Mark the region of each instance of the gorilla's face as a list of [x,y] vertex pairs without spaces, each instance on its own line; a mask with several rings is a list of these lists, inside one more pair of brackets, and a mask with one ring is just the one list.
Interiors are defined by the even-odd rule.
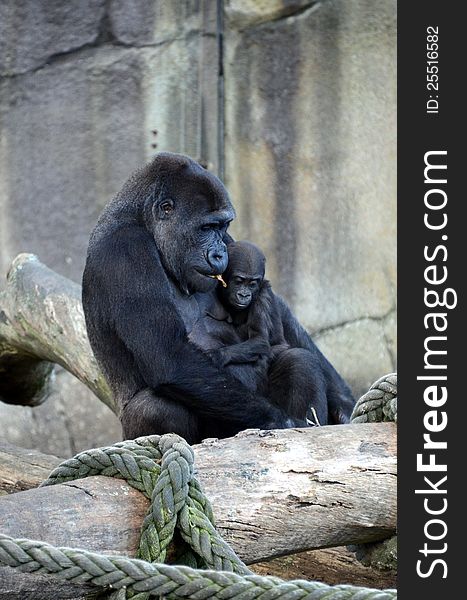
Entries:
[[187,159],[175,171],[163,177],[150,201],[150,215],[147,210],[146,222],[153,235],[166,271],[184,293],[206,292],[214,289],[217,282],[215,276],[223,273],[227,267],[228,257],[224,237],[230,222],[236,216],[228,195],[221,181],[193,161]]
[[231,277],[227,279],[227,288],[221,290],[221,295],[224,303],[228,305],[231,309],[238,311],[247,309],[253,301],[254,302],[259,291],[262,279],[256,274],[250,274],[239,271],[233,273]]
[[224,304],[234,311],[241,311],[247,309],[255,300],[261,288],[265,272],[265,259],[264,255],[260,249],[252,243],[244,241],[230,243],[228,250],[229,259],[228,266],[223,278],[227,284],[226,288],[219,288],[220,297]]

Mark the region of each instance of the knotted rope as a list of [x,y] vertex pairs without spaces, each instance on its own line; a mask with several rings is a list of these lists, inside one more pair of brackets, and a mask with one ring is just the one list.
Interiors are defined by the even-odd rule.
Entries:
[[215,528],[211,505],[194,476],[194,452],[184,439],[175,434],[168,434],[161,436],[149,436],[118,443],[111,447],[88,450],[60,464],[40,486],[46,486],[95,475],[101,475],[125,479],[128,484],[142,492],[152,502],[142,525],[140,543],[137,557],[150,562],[165,562],[168,547],[173,538],[176,526],[187,545],[182,556],[189,565],[246,574],[251,572],[219,534]]
[[[59,465],[42,485],[51,485],[93,475],[101,475],[122,478],[151,499],[151,506],[142,526],[142,533],[138,556],[141,560],[126,557],[105,555],[72,548],[58,548],[42,542],[23,539],[16,539],[0,534],[0,564],[17,568],[24,572],[48,573],[74,583],[92,583],[98,586],[124,591],[124,596],[139,600],[152,595],[174,598],[211,598],[247,600],[258,598],[265,600],[281,599],[334,600],[393,600],[396,596],[395,590],[377,590],[346,585],[330,586],[318,582],[288,581],[253,574],[216,531],[210,505],[193,473],[194,456],[191,447],[177,435],[169,434],[162,436],[151,436],[119,443],[107,448],[88,450]],[[186,545],[183,557],[178,558],[211,570],[161,564],[177,527]]]

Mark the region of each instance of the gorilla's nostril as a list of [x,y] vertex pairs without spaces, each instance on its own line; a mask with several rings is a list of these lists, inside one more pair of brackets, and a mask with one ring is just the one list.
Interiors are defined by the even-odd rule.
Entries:
[[227,258],[227,253],[220,250],[213,250],[207,253],[207,260],[210,265],[214,269],[218,272],[223,272],[227,266],[228,256]]

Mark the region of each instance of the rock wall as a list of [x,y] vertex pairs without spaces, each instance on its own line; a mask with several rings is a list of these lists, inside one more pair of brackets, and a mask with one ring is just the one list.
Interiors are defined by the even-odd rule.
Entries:
[[[275,288],[284,295],[330,359],[359,394],[375,379],[395,367],[395,0],[218,0],[5,0],[0,6],[0,270],[4,274],[15,255],[23,251],[34,252],[49,266],[76,281],[80,281],[89,234],[101,209],[135,168],[148,160],[155,151],[166,150],[188,153],[224,176],[239,216],[233,228],[235,237],[256,241],[268,255],[268,274]],[[16,443],[63,455],[119,438],[118,420],[66,373],[60,372],[54,397],[39,409],[0,405],[0,435]]]

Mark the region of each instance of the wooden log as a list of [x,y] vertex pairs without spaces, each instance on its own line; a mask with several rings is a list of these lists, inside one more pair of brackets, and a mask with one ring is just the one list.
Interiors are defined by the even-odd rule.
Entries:
[[0,440],[0,496],[6,494],[26,490],[37,486],[47,477],[51,470],[61,462],[61,459],[32,450],[24,449]]
[[[253,570],[260,574],[277,576],[286,579],[297,579],[318,580],[331,584],[346,583],[371,587],[390,588],[396,586],[396,571],[392,570],[381,571],[362,565],[355,557],[354,553],[343,547],[337,547],[303,552],[273,559],[253,565]],[[36,451],[23,449],[0,441],[0,493],[11,493],[37,487],[47,476],[50,471],[60,463],[60,459],[53,456],[42,454]],[[12,572],[12,586],[10,592],[15,591],[24,595],[30,592],[23,587],[20,591],[15,585],[15,573]],[[65,598],[64,590],[55,589],[56,596]],[[45,579],[44,585],[48,585],[49,581]]]
[[[227,440],[208,440],[194,447],[197,473],[206,493],[211,500],[220,532],[248,564],[310,549],[381,540],[393,534],[396,527],[396,430],[394,424],[382,423],[262,432],[251,429]],[[147,507],[147,501],[122,481],[98,476],[61,485],[21,492],[0,498],[0,520],[2,532],[13,536],[44,540],[52,544],[74,546],[105,552],[133,554],[136,548],[139,528]]]
[[13,262],[8,272],[6,287],[0,294],[0,399],[7,403],[33,406],[42,403],[48,395],[48,383],[53,374],[53,363],[61,365],[79,379],[115,412],[116,408],[109,388],[95,361],[87,336],[81,301],[81,286],[59,275],[41,263],[33,254],[20,254]]
[[[214,508],[217,523],[223,535],[249,563],[309,549],[368,542],[386,538],[396,529],[396,437],[394,424],[380,423],[269,431],[248,430],[226,440],[207,440],[194,447],[197,474]],[[52,516],[65,509],[74,523],[83,517],[80,499],[98,503],[116,520],[111,532],[105,527],[95,540],[86,538],[86,527],[72,526],[73,544],[101,551],[134,552],[134,547],[111,537],[122,528],[126,530],[128,517],[119,507],[119,493],[124,481],[95,477],[68,484],[26,491],[0,498],[0,521],[7,524],[7,534],[37,537],[41,532],[52,537],[42,538],[56,545],[70,539],[71,532],[65,527],[58,532]],[[125,497],[139,498],[139,492],[126,490]],[[66,498],[58,495],[64,486],[66,490]],[[102,497],[99,491],[102,486],[104,491]],[[21,511],[16,510],[21,502]]]
[[231,440],[218,441],[210,445],[208,440],[196,447],[196,462],[201,482],[213,504],[217,523],[225,539],[238,549],[245,561],[256,562],[264,557],[273,557],[309,549],[337,546],[352,543],[350,538],[358,538],[361,543],[388,537],[396,528],[396,428],[394,424],[371,424],[260,432],[252,430],[241,433]]
[[294,579],[300,579],[320,581],[331,585],[342,584],[348,584],[383,589],[396,588],[397,570],[381,570],[365,566],[355,558],[355,554],[345,547],[332,548],[313,550],[276,558],[266,562],[257,563],[252,566],[253,570],[260,575],[270,575],[289,580]]

